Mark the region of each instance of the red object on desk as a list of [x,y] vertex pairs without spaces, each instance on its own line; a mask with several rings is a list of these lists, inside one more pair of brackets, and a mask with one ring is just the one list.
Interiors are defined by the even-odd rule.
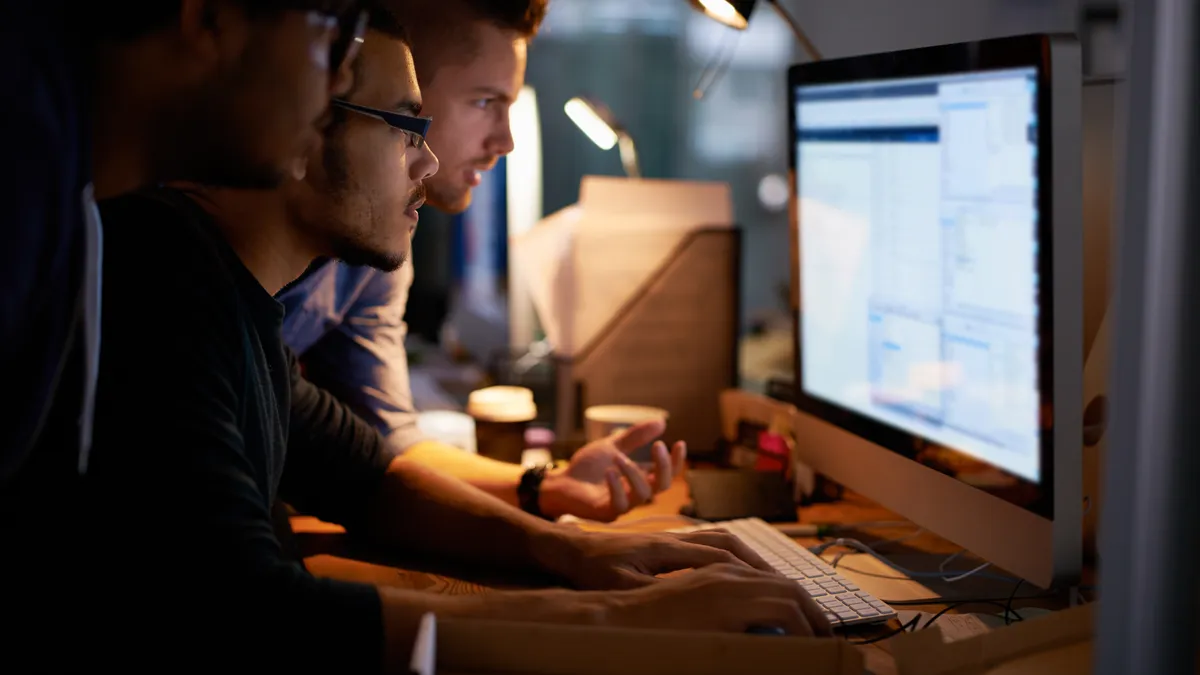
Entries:
[[755,465],[755,470],[785,473],[790,452],[785,438],[779,434],[763,431],[758,435],[758,453]]

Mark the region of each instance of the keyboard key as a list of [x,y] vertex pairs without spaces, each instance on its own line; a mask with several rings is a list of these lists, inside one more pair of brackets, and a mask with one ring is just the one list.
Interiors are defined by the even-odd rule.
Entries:
[[826,576],[825,574],[817,570],[810,570],[802,572],[808,578],[825,578]]
[[828,594],[824,590],[820,589],[809,590],[805,589],[811,598],[828,597]]
[[880,615],[880,613],[873,609],[862,609],[858,611],[859,615],[863,617],[875,617]]
[[857,614],[853,612],[849,611],[838,611],[837,614],[838,618],[844,621],[852,620],[858,618]]
[[869,605],[865,603],[854,603],[847,605],[852,609],[859,612],[870,609]]
[[847,590],[855,592],[860,591],[860,588],[854,584],[850,582],[845,582],[844,586]]
[[859,591],[855,593],[857,596],[862,598],[869,599],[872,597],[869,593],[863,591]]

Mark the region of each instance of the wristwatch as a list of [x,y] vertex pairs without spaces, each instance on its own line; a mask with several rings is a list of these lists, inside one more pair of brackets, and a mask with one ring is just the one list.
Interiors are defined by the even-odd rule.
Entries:
[[540,507],[540,489],[547,473],[554,468],[554,464],[547,464],[531,468],[525,471],[520,480],[517,490],[520,508],[524,511],[540,518],[546,518]]

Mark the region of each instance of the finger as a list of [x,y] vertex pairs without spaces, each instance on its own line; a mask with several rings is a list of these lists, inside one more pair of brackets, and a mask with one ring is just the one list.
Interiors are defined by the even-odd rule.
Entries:
[[807,616],[798,604],[787,599],[772,597],[761,597],[755,602],[745,604],[745,615],[739,621],[738,629],[743,632],[753,627],[774,627],[783,629],[786,634],[792,636],[813,636],[815,632]]
[[654,464],[655,492],[663,492],[669,489],[674,479],[674,475],[670,456],[665,443],[660,441],[655,443],[652,449],[652,456]]
[[832,628],[829,621],[825,618],[826,612],[798,583],[776,575],[767,582],[775,587],[774,597],[790,599],[804,615],[814,635],[827,636],[832,634]]
[[608,485],[610,496],[610,501],[613,512],[618,515],[626,513],[630,507],[625,487],[617,470],[610,468],[605,472],[605,478]]
[[673,471],[673,476],[679,476],[683,475],[686,467],[687,453],[687,446],[685,442],[679,440],[673,447],[671,455]]
[[800,593],[799,607],[804,614],[812,630],[814,635],[824,637],[833,635],[832,625],[826,617],[826,611],[797,583],[793,583]]
[[[703,570],[705,574],[728,573],[726,568],[739,567],[754,574],[762,574],[748,566],[728,551],[686,541],[677,541],[657,548],[652,559],[643,561],[656,575],[684,569]],[[709,570],[712,566],[718,569]]]
[[655,441],[665,432],[666,424],[664,420],[659,419],[645,421],[632,426],[613,437],[613,442],[623,453],[630,453]]
[[736,536],[720,530],[708,530],[697,532],[679,535],[687,541],[705,546],[728,551],[737,559],[751,567],[759,570],[778,575],[777,571],[757,553]]
[[616,463],[630,486],[631,496],[630,504],[637,505],[648,503],[652,498],[654,493],[651,488],[645,474],[634,462],[624,455],[616,456]]

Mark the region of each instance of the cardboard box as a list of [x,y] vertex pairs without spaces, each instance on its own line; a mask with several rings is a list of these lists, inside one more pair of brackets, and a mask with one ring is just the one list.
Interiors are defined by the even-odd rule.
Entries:
[[940,630],[925,630],[899,636],[892,641],[891,646],[899,675],[1083,675],[1092,673],[1094,621],[1094,603],[1084,606],[1017,623],[976,637],[944,644]]
[[450,619],[437,620],[426,614],[414,651],[411,671],[417,675],[731,675],[750,672],[760,675],[804,673],[808,675],[863,675],[863,658],[853,646],[842,640],[649,630],[633,630],[527,623]]

